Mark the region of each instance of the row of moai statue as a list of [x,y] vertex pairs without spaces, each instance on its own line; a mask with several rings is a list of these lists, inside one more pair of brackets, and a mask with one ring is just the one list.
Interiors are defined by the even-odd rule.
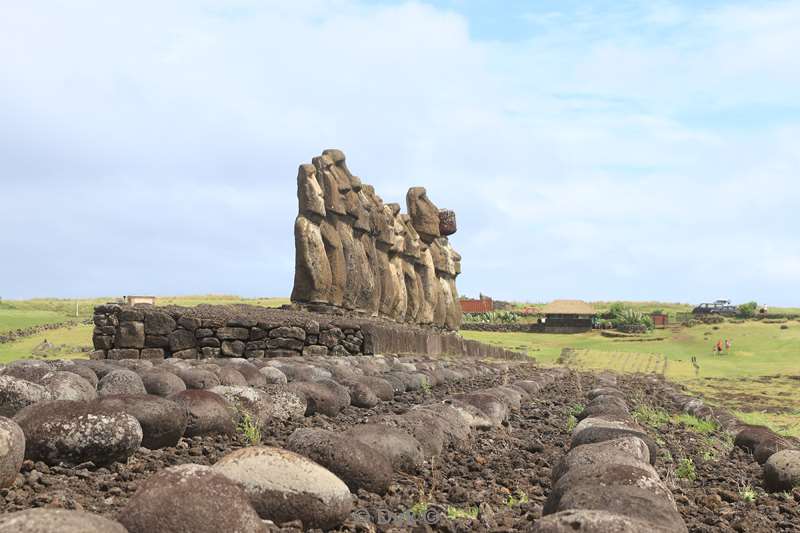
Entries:
[[294,229],[296,253],[295,276],[291,300],[300,306],[338,308],[366,316],[382,316],[395,321],[457,330],[461,322],[461,312],[455,280],[460,272],[460,255],[454,251],[447,236],[456,232],[455,214],[448,210],[440,210],[428,199],[424,187],[410,188],[406,197],[407,214],[402,213],[398,203],[385,204],[372,187],[364,184],[348,170],[343,152],[332,149],[313,159],[313,164],[302,164],[297,171],[299,210]]

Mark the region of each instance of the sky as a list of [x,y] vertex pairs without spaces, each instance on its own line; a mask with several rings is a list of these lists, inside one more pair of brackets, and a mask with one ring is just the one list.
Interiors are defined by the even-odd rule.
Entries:
[[288,296],[293,280],[297,167],[330,147],[344,150],[350,169],[388,201],[403,202],[408,187],[425,186],[434,204],[457,211],[458,231],[450,240],[463,257],[458,292],[474,297],[479,291],[499,299],[540,302],[558,298],[700,302],[719,298],[800,306],[800,31],[800,1],[609,0],[269,1],[33,1],[0,3],[0,298],[207,294]]

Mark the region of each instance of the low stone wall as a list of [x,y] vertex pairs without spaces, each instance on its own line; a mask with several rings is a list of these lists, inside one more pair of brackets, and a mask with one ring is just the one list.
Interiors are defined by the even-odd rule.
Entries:
[[20,329],[4,332],[0,336],[0,344],[12,342],[27,337],[39,334],[46,331],[75,326],[79,322],[73,321],[64,321],[66,322],[53,323],[38,325]]
[[505,324],[483,323],[463,323],[460,328],[462,330],[492,332],[536,333],[556,333],[563,334],[584,333],[592,330],[582,326],[556,325],[558,326],[536,323],[519,323]]
[[93,359],[137,359],[242,357],[249,358],[305,356],[341,356],[383,354],[445,355],[498,358],[528,358],[523,354],[465,339],[454,333],[372,319],[354,318],[280,309],[270,309],[244,305],[183,307],[135,307],[110,304],[96,307],[94,318]]

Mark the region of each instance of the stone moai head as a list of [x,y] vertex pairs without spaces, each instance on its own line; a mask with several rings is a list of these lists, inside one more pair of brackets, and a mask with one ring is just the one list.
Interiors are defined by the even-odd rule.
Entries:
[[390,216],[380,196],[376,194],[373,187],[369,185],[363,185],[362,192],[367,199],[368,203],[372,207],[369,211],[370,217],[370,223],[372,230],[372,234],[378,242],[390,247],[393,243],[393,230],[389,223]]
[[343,215],[347,214],[343,196],[340,190],[339,183],[333,171],[333,161],[328,155],[322,155],[312,159],[313,165],[317,171],[317,178],[324,195],[325,208],[327,212]]
[[421,256],[421,240],[417,232],[416,232],[411,224],[410,217],[406,214],[402,214],[398,217],[404,227],[404,233],[405,237],[404,246],[404,254],[415,260],[415,262],[419,261]]
[[392,234],[392,241],[390,251],[396,253],[403,253],[405,248],[405,229],[399,217],[400,212],[400,208],[399,204],[393,203],[389,203],[384,207],[388,214],[388,222],[390,226]]
[[409,189],[406,198],[407,210],[414,228],[425,243],[429,243],[441,235],[439,228],[440,224],[438,208],[428,199],[425,188],[421,187],[414,187]]
[[358,205],[358,207],[356,219],[353,225],[354,229],[371,234],[373,233],[372,220],[372,212],[375,207],[373,203],[360,186],[358,192],[354,194]]
[[297,193],[300,213],[307,216],[325,217],[326,213],[323,193],[317,178],[316,168],[310,164],[304,164],[299,166],[297,181]]

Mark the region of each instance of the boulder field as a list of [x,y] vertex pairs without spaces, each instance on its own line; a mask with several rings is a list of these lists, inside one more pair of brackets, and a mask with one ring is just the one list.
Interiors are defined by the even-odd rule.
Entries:
[[[800,527],[797,443],[763,428],[742,425],[658,378],[581,374],[565,368],[541,368],[532,363],[383,356],[321,357],[52,361],[20,361],[0,369],[0,489],[0,531],[181,532],[337,530],[341,531],[433,529],[439,531],[708,531],[719,530],[764,531]],[[714,419],[735,445],[715,462],[700,460],[702,439],[671,423],[656,429],[636,415],[642,400],[671,413],[692,412]],[[696,457],[697,481],[675,480],[675,463],[670,457]],[[744,502],[735,489],[746,482],[757,489],[757,505]]]

